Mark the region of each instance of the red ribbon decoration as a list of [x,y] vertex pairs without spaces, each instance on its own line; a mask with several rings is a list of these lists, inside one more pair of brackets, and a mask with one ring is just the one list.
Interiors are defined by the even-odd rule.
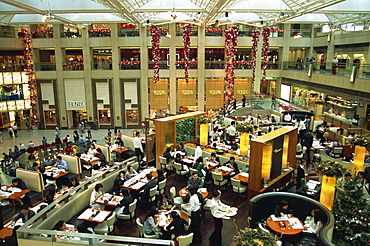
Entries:
[[237,51],[237,39],[239,34],[239,30],[238,27],[234,26],[228,28],[224,30],[225,39],[225,43],[226,65],[225,69],[226,75],[226,100],[229,101],[233,100],[234,95],[233,94],[234,81],[235,67],[235,59]]
[[260,32],[257,30],[253,30],[252,33],[252,84],[253,82],[254,84],[256,75],[255,76],[256,67],[258,47],[259,38]]
[[31,36],[27,28],[22,28],[20,34],[19,32],[19,36],[23,38],[23,43],[24,49],[23,51],[24,55],[24,59],[26,63],[25,67],[26,71],[26,75],[28,75],[28,86],[30,93],[30,104],[32,108],[31,111],[32,121],[32,125],[39,125],[39,120],[38,113],[36,108],[37,102],[37,94],[36,85],[37,87],[36,81],[34,75],[34,69],[33,64],[32,53]]
[[149,31],[150,31],[152,38],[152,42],[151,40],[152,46],[153,66],[154,75],[153,78],[153,82],[155,83],[159,82],[160,78],[159,74],[160,68],[159,61],[160,63],[160,37],[161,31],[158,27],[153,25]]
[[190,24],[185,24],[183,27],[182,34],[183,32],[183,42],[184,46],[183,50],[184,58],[184,76],[187,84],[189,81],[189,53],[190,41],[190,37],[192,32],[192,28]]
[[262,33],[263,39],[262,56],[262,67],[263,71],[262,76],[262,83],[263,85],[266,84],[266,71],[268,58],[269,44],[269,38],[271,30],[268,28],[264,28]]

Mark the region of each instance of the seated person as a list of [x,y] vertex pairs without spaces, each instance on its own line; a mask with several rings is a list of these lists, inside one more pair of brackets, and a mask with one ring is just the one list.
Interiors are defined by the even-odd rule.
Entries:
[[208,160],[208,161],[218,163],[220,163],[220,160],[218,156],[216,156],[216,153],[211,153],[211,155]]
[[[22,190],[28,189],[27,188],[27,187],[24,181],[20,178],[14,178],[12,181],[12,182],[11,186],[14,187],[18,188]],[[28,193],[24,195],[22,195],[22,196],[15,199],[18,203],[23,204],[23,201],[26,201],[30,198],[26,198],[28,197]]]
[[187,152],[185,148],[183,143],[179,143],[177,147],[176,151],[179,151],[185,153],[185,157],[187,154]]
[[231,176],[235,174],[238,174],[239,172],[238,166],[236,162],[235,161],[235,157],[231,156],[233,157],[230,157],[229,161],[227,161],[224,165],[230,168],[234,168],[235,170],[234,172],[230,173],[230,177]]
[[134,200],[130,193],[130,190],[126,188],[121,188],[120,193],[119,195],[124,197],[120,202],[120,203],[116,209],[116,213],[129,214],[129,206]]
[[182,160],[183,158],[181,154],[180,153],[176,153],[174,160],[174,162],[182,164],[183,163]]
[[117,137],[115,143],[115,145],[120,146],[118,147],[123,147],[124,145],[124,143],[120,137]]
[[196,172],[194,172],[191,177],[189,177],[187,185],[187,188],[195,186],[198,186],[199,188],[203,188],[204,184],[203,179],[202,179],[198,177],[198,173]]
[[157,172],[158,176],[157,179],[158,183],[166,179],[164,176],[164,173],[162,169],[158,169]]
[[307,216],[305,222],[304,220],[304,225],[305,229],[303,232],[312,234],[317,235],[319,231],[323,225],[322,220],[322,214],[321,210],[317,209],[313,209],[311,212],[311,216]]
[[146,158],[144,155],[144,157],[140,162],[139,166],[137,170],[138,173],[142,172],[144,169],[148,168],[148,163],[146,162]]
[[96,200],[101,196],[104,194],[103,189],[103,185],[99,183],[95,185],[94,189],[91,194],[90,199],[90,206],[94,209],[104,209],[104,205],[103,205],[96,203]]
[[101,164],[105,165],[107,163],[106,158],[104,154],[100,148],[97,148],[96,150],[96,154],[94,156],[98,158],[100,158],[100,160]]
[[12,224],[14,225],[20,218],[22,221],[22,223],[24,223],[26,222],[35,215],[35,212],[29,209],[27,205],[21,205],[19,214],[12,219]]
[[230,144],[231,148],[231,150],[236,151],[238,148],[238,146],[235,140],[232,140]]
[[45,166],[46,165],[53,165],[54,161],[55,160],[52,160],[50,156],[44,161]]
[[157,229],[158,228],[159,220],[155,224],[154,217],[157,213],[157,210],[155,206],[151,207],[149,211],[145,217],[145,220],[143,224],[144,228],[144,233],[148,235],[154,235],[159,233]]
[[30,169],[32,171],[38,171],[39,166],[40,165],[36,162],[35,161]]
[[77,179],[78,178],[74,177],[70,179],[70,184],[69,182],[68,187],[71,187],[69,188],[73,187],[73,188],[78,186],[80,184]]
[[154,179],[153,178],[151,174],[147,174],[146,177],[149,182],[145,185],[143,189],[140,193],[141,193],[141,201],[145,204],[143,205],[148,205],[149,203],[150,193],[149,195],[150,189],[154,188],[157,184],[156,180]]
[[132,166],[128,165],[127,167],[127,171],[125,175],[125,179],[128,180],[133,177],[139,174],[134,170],[134,168]]
[[273,213],[276,217],[283,217],[285,215],[292,216],[293,214],[293,209],[289,209],[289,205],[288,201],[284,200],[281,200],[279,204],[275,206]]
[[10,236],[6,236],[4,239],[4,245],[18,246],[17,235],[16,231],[22,226],[15,226],[12,231],[12,234]]
[[117,176],[114,181],[114,186],[112,190],[114,194],[118,194],[121,189],[121,187],[120,186],[124,184],[125,180],[125,171],[121,170]]
[[198,176],[202,178],[203,177],[207,174],[206,173],[204,169],[203,169],[205,165],[204,165],[203,161],[203,157],[201,156],[199,156],[194,165],[193,168],[197,170],[198,174]]
[[334,151],[334,147],[338,147],[342,146],[342,143],[339,142],[338,139],[336,139],[332,142],[331,149],[331,150],[329,154],[331,157]]
[[90,146],[87,152],[87,155],[92,156],[94,156],[96,153],[96,149],[95,144],[90,144]]
[[165,157],[168,164],[170,162],[175,158],[171,155],[171,148],[169,147],[168,146],[163,154],[163,157]]
[[62,157],[58,155],[56,158],[56,164],[55,162],[54,167],[57,167],[65,170],[68,171],[68,167],[67,163],[63,160],[62,161]]
[[162,194],[160,198],[159,198],[157,203],[157,207],[159,211],[163,210],[167,211],[165,210],[171,210],[175,209],[176,206],[175,205],[172,200],[170,200],[166,194]]
[[346,173],[345,175],[337,180],[336,187],[337,192],[344,192],[345,190],[345,184],[351,180],[352,178],[352,174],[350,173]]
[[171,214],[171,216],[173,220],[166,226],[165,230],[173,230],[173,232],[175,235],[174,241],[177,241],[177,238],[182,235],[186,235],[186,231],[185,226],[189,225],[188,224],[188,222],[184,219],[180,217],[178,212],[176,211],[172,211]]

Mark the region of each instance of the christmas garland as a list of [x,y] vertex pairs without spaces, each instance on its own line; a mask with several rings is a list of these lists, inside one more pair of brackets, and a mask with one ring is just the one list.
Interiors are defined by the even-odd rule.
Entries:
[[87,31],[90,33],[109,33],[112,31],[109,29],[91,29]]
[[258,30],[253,30],[252,33],[252,83],[256,82],[255,81],[256,73],[255,75],[257,59],[258,45],[260,33]]
[[234,235],[233,239],[232,246],[248,246],[246,245],[254,246],[261,245],[268,246],[272,246],[277,245],[274,238],[271,233],[267,233],[259,229],[246,228],[243,230],[239,230],[236,235]]
[[264,28],[262,33],[263,39],[262,56],[263,56],[262,65],[263,70],[262,77],[262,84],[265,84],[266,82],[266,71],[268,58],[269,44],[270,29],[268,28]]
[[119,65],[139,65],[140,63],[140,61],[130,61],[126,62],[120,62]]
[[232,27],[228,27],[230,28],[224,30],[225,40],[225,47],[226,65],[225,69],[226,75],[226,101],[230,101],[233,100],[234,75],[235,73],[235,59],[237,51],[236,46],[237,48],[237,38],[239,34],[239,30],[238,27],[234,26]]
[[347,169],[343,167],[343,165],[337,162],[331,161],[323,161],[315,163],[315,169],[318,175],[325,175],[330,177],[334,177],[335,176],[338,178],[343,176]]
[[32,124],[35,125],[39,125],[39,120],[38,113],[36,108],[37,100],[37,93],[36,86],[37,86],[34,73],[34,69],[32,55],[32,48],[30,35],[27,28],[22,28],[21,33],[18,35],[23,38],[24,54],[24,59],[26,63],[26,73],[28,76],[28,86],[30,93],[30,104],[32,109],[31,110]]
[[161,30],[157,27],[159,26],[152,26],[150,30],[150,31],[152,38],[152,42],[151,40],[152,46],[153,66],[154,75],[153,78],[153,82],[155,83],[159,82],[160,77],[159,76],[160,66],[159,61],[160,63],[160,38]]
[[298,109],[282,104],[281,102],[279,105],[280,109],[281,108],[285,111],[291,111],[296,110]]
[[184,76],[187,84],[189,81],[189,54],[190,40],[190,36],[192,32],[192,29],[190,24],[185,24],[183,27],[182,34],[183,32],[183,42],[184,46],[183,50],[184,58]]
[[354,138],[349,141],[351,145],[355,145],[362,146],[367,148],[370,147],[370,139],[366,137],[359,135],[358,136]]
[[53,34],[53,30],[34,30],[36,31],[32,31],[32,34]]
[[237,131],[241,133],[249,133],[253,132],[253,125],[249,123],[245,122],[247,123],[242,123],[237,125],[236,128]]

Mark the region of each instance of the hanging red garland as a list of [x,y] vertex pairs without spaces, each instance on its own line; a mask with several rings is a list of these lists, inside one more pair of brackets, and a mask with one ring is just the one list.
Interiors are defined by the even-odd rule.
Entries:
[[271,30],[268,28],[264,28],[262,33],[263,39],[262,56],[263,57],[262,62],[262,67],[263,71],[262,76],[262,84],[265,84],[266,82],[266,71],[268,58],[269,44],[269,38]]
[[255,82],[255,77],[256,77],[255,73],[256,69],[257,55],[258,49],[258,45],[260,33],[258,30],[253,30],[252,33],[252,82]]
[[184,76],[187,84],[189,81],[189,53],[190,41],[190,37],[192,32],[192,28],[190,24],[185,24],[183,27],[182,34],[183,32],[183,42],[184,46],[183,50],[184,58]]
[[37,97],[36,82],[34,72],[34,68],[33,64],[32,53],[31,36],[27,28],[22,28],[20,33],[19,34],[23,39],[23,43],[24,49],[23,51],[24,55],[24,59],[26,63],[25,70],[26,68],[26,73],[28,76],[28,86],[30,93],[30,100],[31,110],[32,124],[35,125],[39,125],[39,120],[38,113],[36,108],[37,102]]
[[153,82],[155,83],[159,82],[160,79],[159,75],[160,67],[159,61],[160,63],[160,37],[161,31],[158,27],[153,25],[149,31],[150,31],[152,38],[152,42],[151,40],[152,46],[153,66],[154,75],[153,78]]
[[238,27],[234,26],[228,28],[224,30],[225,40],[225,47],[226,65],[225,69],[226,75],[226,100],[229,101],[233,100],[234,75],[235,73],[235,59],[237,51],[237,38],[239,34],[239,31]]

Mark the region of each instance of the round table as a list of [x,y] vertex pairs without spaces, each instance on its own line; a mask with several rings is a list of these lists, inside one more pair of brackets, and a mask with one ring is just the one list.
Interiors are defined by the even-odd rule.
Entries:
[[[288,220],[278,221],[274,221],[269,217],[266,222],[270,229],[278,233],[280,233],[286,235],[295,235],[302,232],[305,229],[293,229]],[[281,222],[283,222],[285,225],[285,229],[281,228],[279,224]],[[304,226],[302,222],[300,221],[299,221],[302,225],[303,226]]]
[[[188,223],[190,219],[189,217],[184,211],[178,210],[173,210],[176,211],[180,213],[180,217],[187,221]],[[160,227],[164,227],[166,226],[173,220],[171,216],[167,221],[167,222],[165,226],[161,225],[160,226]],[[155,215],[160,215],[164,213],[162,212],[158,213]],[[157,217],[155,217],[156,223],[157,221]]]
[[[188,187],[185,187],[179,190],[179,196],[182,197],[186,196],[189,192],[187,188]],[[206,190],[205,192],[201,192],[201,193],[204,199],[205,198],[208,196],[208,191]]]

